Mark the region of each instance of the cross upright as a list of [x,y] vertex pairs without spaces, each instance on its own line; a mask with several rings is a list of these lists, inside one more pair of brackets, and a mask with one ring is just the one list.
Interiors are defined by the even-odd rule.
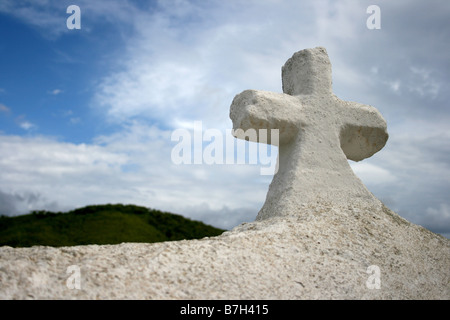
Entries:
[[321,204],[347,206],[357,203],[366,207],[382,205],[380,201],[368,190],[353,172],[347,160],[359,161],[369,157],[383,148],[388,138],[386,122],[380,113],[372,106],[341,100],[332,93],[332,84],[331,65],[325,48],[318,47],[297,52],[282,66],[282,83],[283,93],[252,90],[246,90],[236,96],[231,104],[230,113],[236,138],[246,139],[250,137],[242,133],[249,129],[265,129],[269,131],[277,128],[279,135],[278,141],[266,141],[257,136],[255,142],[269,143],[278,146],[278,169],[269,187],[265,202],[258,214],[257,220],[264,219],[274,216],[299,215],[306,206]]

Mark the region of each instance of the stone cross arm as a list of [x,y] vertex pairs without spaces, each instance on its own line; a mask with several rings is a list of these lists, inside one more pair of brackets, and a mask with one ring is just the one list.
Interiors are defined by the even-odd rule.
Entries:
[[373,155],[384,147],[388,138],[387,127],[386,122],[379,111],[372,106],[362,104],[355,102],[343,101],[335,97],[335,98],[342,107],[340,114],[341,123],[340,128],[340,145],[347,158],[354,161],[360,161]]
[[[279,130],[279,141],[270,141],[270,135],[267,135],[269,141],[260,141],[258,134],[256,142],[267,142],[274,145],[284,144],[289,143],[292,138],[297,135],[299,127],[302,121],[301,117],[303,116],[302,107],[297,98],[286,94],[282,94],[265,91],[247,90],[234,97],[230,110],[230,116],[233,122],[234,137],[242,139],[252,139],[244,133],[250,129],[256,129],[254,130],[265,129],[270,130],[275,129]],[[263,139],[267,138],[264,135]],[[236,130],[243,129],[240,131]]]

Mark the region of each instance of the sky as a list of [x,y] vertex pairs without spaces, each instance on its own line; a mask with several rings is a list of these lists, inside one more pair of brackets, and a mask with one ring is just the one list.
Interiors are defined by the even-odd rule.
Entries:
[[[320,46],[326,47],[333,69],[333,91],[339,98],[375,106],[387,121],[389,136],[386,146],[372,157],[360,162],[349,161],[355,173],[375,196],[404,218],[450,238],[450,85],[449,81],[450,59],[450,1],[319,1],[315,0],[295,1],[271,0],[190,1],[178,0],[151,1],[87,0],[0,0],[0,214],[13,216],[36,210],[66,211],[91,204],[119,203],[139,205],[175,213],[226,229],[254,220],[264,201],[272,176],[260,174],[262,163],[198,164],[175,164],[171,154],[177,142],[172,139],[173,132],[179,129],[194,133],[195,123],[201,123],[203,132],[214,130],[225,135],[232,126],[228,111],[235,95],[247,89],[265,90],[281,93],[281,66],[298,50]],[[372,13],[366,10],[371,4],[380,7],[380,29],[369,29],[366,24]],[[68,29],[67,24],[74,12],[66,12],[69,4],[80,7],[80,29]],[[203,149],[212,140],[203,141]]]

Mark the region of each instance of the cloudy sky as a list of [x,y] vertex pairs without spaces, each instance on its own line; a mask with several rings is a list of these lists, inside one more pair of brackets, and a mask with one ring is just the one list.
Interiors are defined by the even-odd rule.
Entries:
[[[369,159],[351,165],[355,172],[372,192],[388,206],[410,221],[450,237],[450,88],[448,73],[450,69],[450,1],[288,1],[278,0],[182,1],[0,0],[0,214],[16,215],[42,209],[64,211],[90,204],[129,203],[176,213],[223,228],[231,228],[244,221],[253,221],[263,202],[272,177],[260,174],[261,164],[197,165],[175,165],[170,155],[177,142],[170,139],[176,129],[192,130],[195,121],[201,121],[203,130],[216,129],[225,134],[232,126],[228,111],[233,97],[247,88],[281,92],[281,67],[295,51],[318,46],[326,47],[333,66],[333,89],[338,98],[374,105],[387,120],[390,137],[386,147]],[[367,7],[373,4],[380,6],[381,29],[367,29]],[[70,15],[66,10],[73,3],[81,8],[81,29],[68,29],[66,22]]]

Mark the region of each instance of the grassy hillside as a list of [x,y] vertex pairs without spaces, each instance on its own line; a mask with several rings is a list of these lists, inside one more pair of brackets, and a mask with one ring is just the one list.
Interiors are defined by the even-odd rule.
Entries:
[[178,215],[132,205],[118,205],[101,205],[89,206],[64,213],[56,213],[45,211],[33,212],[29,214],[15,217],[0,216],[0,245],[6,245],[14,247],[26,247],[36,245],[59,246],[68,246],[92,244],[116,244],[124,242],[156,242],[189,239],[196,239],[208,236],[216,236],[225,231],[200,222],[191,220]]

